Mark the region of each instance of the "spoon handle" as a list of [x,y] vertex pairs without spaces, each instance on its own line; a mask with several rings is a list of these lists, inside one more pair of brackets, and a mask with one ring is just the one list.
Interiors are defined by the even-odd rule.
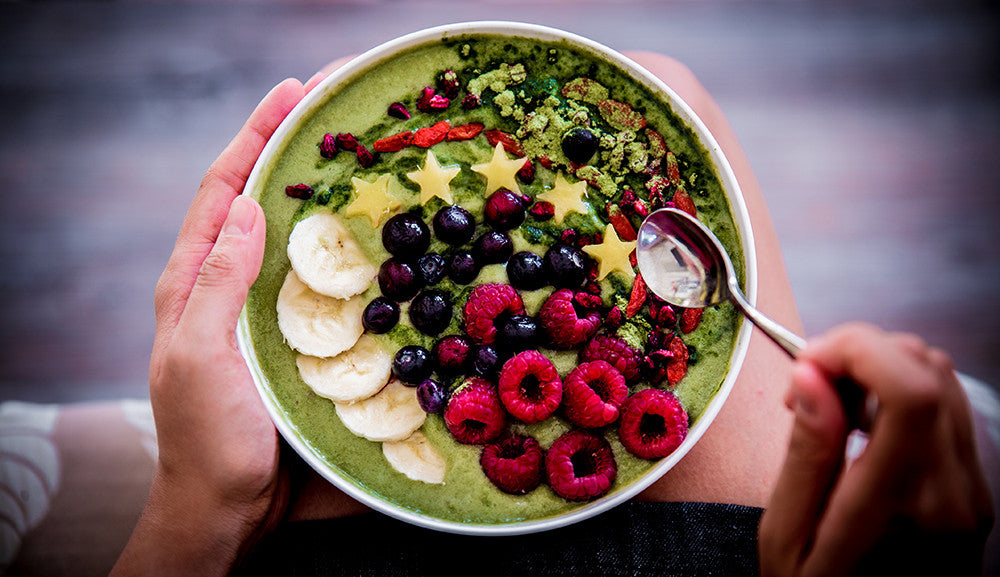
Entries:
[[780,324],[767,317],[748,302],[739,290],[731,290],[732,300],[745,316],[785,351],[792,359],[797,358],[800,352],[806,345],[805,339],[789,330]]
[[[849,429],[870,432],[877,408],[877,399],[872,395],[868,395],[864,389],[851,379],[844,377],[835,380],[834,385],[838,392],[847,416]],[[749,320],[784,350],[794,360],[806,344],[806,340],[766,316],[749,303],[739,290],[731,290],[732,301]]]

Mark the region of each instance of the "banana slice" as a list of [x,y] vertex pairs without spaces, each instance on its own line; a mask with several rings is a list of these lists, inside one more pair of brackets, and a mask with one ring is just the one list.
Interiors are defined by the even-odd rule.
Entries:
[[396,441],[405,439],[422,426],[426,416],[418,401],[416,388],[406,386],[400,381],[394,378],[378,393],[367,399],[354,403],[335,403],[336,413],[344,425],[354,434],[373,441]]
[[365,291],[376,277],[377,270],[364,254],[354,238],[334,214],[318,213],[297,222],[290,235],[287,248],[287,254],[294,269],[302,281],[315,291],[326,296],[345,299]]
[[290,270],[279,293],[277,301],[277,317],[279,328],[290,346],[301,353],[317,357],[333,357],[352,347],[363,333],[362,317],[364,306],[363,298],[338,299],[316,293],[300,280],[294,270]]
[[445,460],[422,432],[416,431],[409,437],[401,441],[385,442],[382,446],[384,455],[392,467],[409,478],[418,481],[434,484],[443,484],[446,471]]
[[380,345],[376,339],[364,333],[353,347],[332,358],[323,358],[300,354],[297,358],[297,364],[301,378],[317,394],[337,402],[352,403],[366,399],[375,394],[385,386],[391,376],[392,356]]

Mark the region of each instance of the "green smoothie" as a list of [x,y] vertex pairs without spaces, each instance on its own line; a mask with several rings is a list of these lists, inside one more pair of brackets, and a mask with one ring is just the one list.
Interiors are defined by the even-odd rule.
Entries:
[[[379,444],[351,434],[340,421],[330,400],[316,395],[297,374],[296,353],[286,343],[276,321],[276,298],[290,266],[285,247],[295,223],[317,212],[336,213],[375,267],[390,257],[381,241],[381,220],[375,228],[367,217],[345,217],[344,210],[357,197],[351,177],[370,182],[385,174],[392,175],[388,191],[402,202],[395,212],[411,211],[429,222],[445,202],[436,197],[421,205],[420,187],[405,175],[423,167],[430,149],[442,165],[462,168],[450,184],[454,202],[476,215],[477,235],[488,229],[481,218],[486,179],[470,167],[490,161],[499,134],[518,152],[507,155],[531,160],[535,175],[519,179],[520,193],[534,199],[553,187],[559,174],[569,182],[586,182],[586,212],[569,212],[561,223],[530,212],[522,225],[510,232],[516,251],[529,250],[541,255],[570,228],[579,236],[603,235],[610,220],[609,204],[636,230],[646,210],[665,202],[692,203],[699,218],[719,236],[743,276],[743,257],[738,230],[709,155],[691,130],[654,94],[617,68],[574,46],[499,36],[455,37],[423,44],[356,72],[300,123],[272,160],[255,194],[267,215],[266,251],[260,276],[248,296],[247,309],[252,339],[271,394],[310,450],[351,483],[382,499],[427,516],[464,523],[499,524],[550,517],[583,505],[560,498],[544,484],[525,495],[507,495],[485,478],[479,462],[481,446],[460,444],[451,436],[440,415],[429,414],[421,430],[448,462],[443,485],[412,481],[389,466]],[[729,304],[706,309],[695,329],[685,332],[676,325],[667,330],[681,338],[690,352],[686,375],[674,385],[652,375],[629,388],[633,391],[654,386],[676,394],[694,425],[726,377],[741,319]],[[445,277],[436,287],[451,294],[456,308],[449,327],[438,336],[423,335],[408,322],[407,303],[401,303],[400,322],[389,333],[374,335],[390,354],[409,343],[431,348],[439,336],[463,333],[462,304],[473,286],[489,282],[508,282],[503,263],[485,266],[472,283],[462,286]],[[647,305],[630,317],[624,314],[633,298],[634,275],[617,270],[598,281],[605,312],[616,306],[622,314],[620,326],[601,329],[625,340],[645,356],[653,349],[649,334],[656,327]],[[482,124],[482,132],[471,138],[446,139],[427,148],[411,143],[398,150],[376,152],[374,142],[402,133],[418,131],[444,121],[452,127]],[[610,493],[622,490],[657,463],[630,455],[619,441],[615,425],[598,431],[612,446],[619,471]],[[583,166],[569,161],[561,147],[562,136],[575,127],[586,127],[598,141],[597,153]],[[571,427],[565,419],[557,416],[529,426],[511,419],[510,430],[531,435],[545,448]],[[374,154],[369,167],[355,152],[341,150],[328,159],[320,151],[325,135],[349,134]],[[441,92],[441,74],[451,70],[460,89],[445,108],[417,106],[426,86]],[[578,362],[577,352],[540,348],[564,377]],[[554,288],[520,291],[528,315],[535,315]],[[285,187],[306,184],[315,194],[305,200],[287,195]],[[403,119],[386,113],[391,103],[401,103],[411,116]],[[428,250],[447,254],[450,247],[434,238]],[[381,294],[376,281],[363,295],[367,302]]]

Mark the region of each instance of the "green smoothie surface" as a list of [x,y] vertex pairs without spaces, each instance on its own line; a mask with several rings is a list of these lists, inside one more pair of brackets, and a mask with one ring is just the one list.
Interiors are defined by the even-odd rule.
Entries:
[[[453,439],[440,415],[428,415],[422,430],[448,463],[443,485],[410,480],[387,464],[380,444],[354,435],[341,424],[332,401],[315,394],[299,377],[295,352],[286,343],[276,321],[276,298],[291,264],[285,252],[294,223],[316,212],[336,213],[375,267],[391,256],[381,244],[381,230],[364,217],[346,217],[341,212],[355,197],[352,176],[370,183],[382,174],[391,174],[389,192],[403,203],[395,212],[412,211],[428,223],[445,202],[437,197],[421,206],[419,186],[405,175],[422,167],[431,149],[441,165],[462,167],[450,184],[455,203],[477,216],[477,235],[488,229],[482,220],[485,179],[469,167],[489,161],[495,147],[484,136],[380,153],[372,166],[363,169],[355,155],[344,150],[329,160],[318,153],[325,134],[351,133],[368,149],[378,139],[447,121],[453,127],[474,123],[513,136],[537,169],[532,182],[520,182],[520,192],[533,198],[553,187],[558,173],[571,182],[587,180],[587,213],[571,212],[562,223],[528,219],[510,233],[516,251],[529,250],[541,255],[569,228],[579,235],[603,234],[608,223],[606,204],[619,203],[626,188],[648,203],[653,193],[648,186],[651,171],[634,169],[653,166],[661,179],[667,172],[666,162],[651,164],[653,157],[664,157],[646,129],[659,133],[678,166],[682,187],[697,206],[697,216],[723,241],[742,279],[744,259],[738,229],[710,156],[694,134],[658,96],[618,68],[574,45],[500,36],[455,36],[414,47],[351,74],[300,122],[269,163],[253,194],[263,207],[267,221],[266,251],[259,279],[251,289],[247,303],[250,334],[270,395],[309,450],[347,481],[383,500],[420,514],[460,523],[500,524],[548,518],[585,505],[560,498],[545,483],[525,495],[506,495],[490,483],[479,466],[481,446],[460,444]],[[676,386],[644,380],[630,391],[655,386],[676,394],[694,426],[726,377],[742,320],[730,304],[706,308],[699,325],[689,333],[676,332],[692,352],[686,375]],[[451,325],[437,337],[422,334],[409,323],[406,303],[401,303],[400,323],[386,334],[374,335],[390,354],[409,343],[431,348],[439,336],[462,333],[462,305],[473,285],[507,281],[504,265],[488,265],[470,285],[459,285],[446,278],[435,287],[450,293],[455,304]],[[573,167],[560,150],[559,139],[569,128],[581,125],[592,127],[602,144],[589,166]],[[658,463],[631,456],[619,442],[615,424],[599,431],[612,446],[619,471],[610,493],[620,492]],[[417,111],[416,101],[425,86],[434,86],[442,70],[456,71],[463,91],[445,110]],[[633,277],[616,270],[600,281],[603,305],[625,311],[632,293]],[[545,448],[572,425],[557,415],[532,426],[511,419],[510,430],[531,435]],[[652,326],[646,308],[613,332],[644,353]],[[564,377],[578,363],[577,351],[540,350]],[[535,315],[554,287],[520,292],[528,315]],[[633,118],[600,110],[608,99],[628,105],[646,124],[636,129]],[[308,201],[287,196],[285,188],[304,183],[316,192]],[[401,101],[413,116],[405,120],[386,115],[388,105]],[[465,94],[475,92],[482,104],[468,109],[458,105]],[[586,90],[572,90],[573,80],[584,78],[607,90],[605,94],[587,83]],[[451,248],[433,237],[429,250],[444,254]],[[363,295],[367,302],[381,293],[377,281]],[[672,183],[664,193],[668,202],[678,183]],[[642,216],[631,215],[636,230]]]

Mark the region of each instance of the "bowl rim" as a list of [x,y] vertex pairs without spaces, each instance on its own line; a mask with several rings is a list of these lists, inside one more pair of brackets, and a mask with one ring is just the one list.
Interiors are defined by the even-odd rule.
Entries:
[[[649,88],[670,106],[675,114],[690,127],[708,153],[729,203],[731,213],[740,235],[743,250],[745,293],[751,304],[756,303],[757,291],[756,252],[749,214],[742,192],[731,166],[711,132],[685,101],[660,79],[624,55],[600,43],[567,31],[536,24],[490,20],[445,24],[412,32],[383,43],[359,55],[326,77],[293,108],[271,136],[254,165],[244,188],[244,194],[257,198],[273,159],[283,148],[304,117],[326,101],[329,93],[361,71],[398,52],[452,36],[479,34],[526,37],[542,41],[564,41],[606,59]],[[348,495],[375,510],[407,523],[444,532],[472,535],[518,535],[551,530],[585,520],[613,508],[636,495],[661,477],[687,454],[715,419],[728,397],[738,377],[749,346],[752,324],[742,319],[726,377],[680,446],[628,486],[567,512],[541,518],[507,523],[470,523],[429,516],[375,495],[331,469],[296,431],[288,416],[281,410],[258,360],[251,334],[248,313],[245,305],[237,324],[237,341],[268,414],[282,437],[321,476]]]

